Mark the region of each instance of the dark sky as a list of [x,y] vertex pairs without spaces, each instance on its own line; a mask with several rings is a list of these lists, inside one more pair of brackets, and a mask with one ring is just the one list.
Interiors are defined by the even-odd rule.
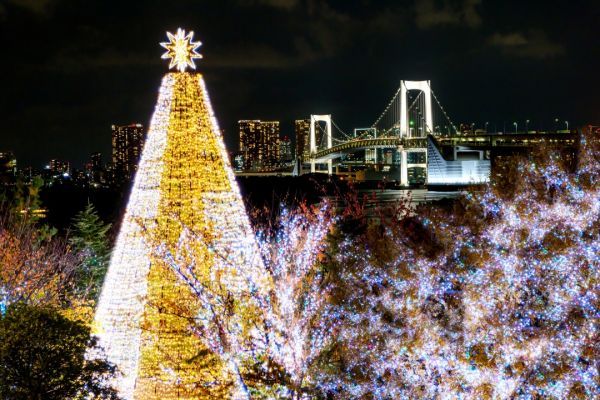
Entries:
[[588,123],[600,123],[600,1],[554,1],[420,0],[406,1],[380,0],[169,0],[120,1],[104,0],[0,0],[0,38],[2,44],[0,114],[0,150],[14,150],[21,165],[40,166],[51,158],[70,159],[78,166],[94,151],[102,151],[106,160],[110,150],[110,124],[148,123],[155,104],[159,83],[168,66],[157,43],[166,40],[165,30],[192,29],[203,43],[199,70],[204,73],[214,107],[231,149],[237,148],[236,120],[251,118],[282,120],[282,134],[291,134],[293,119],[329,112],[344,130],[370,125],[386,105],[402,80],[430,79],[436,93],[455,122],[496,122],[531,119],[533,128],[550,125],[555,117],[569,120],[572,126]]

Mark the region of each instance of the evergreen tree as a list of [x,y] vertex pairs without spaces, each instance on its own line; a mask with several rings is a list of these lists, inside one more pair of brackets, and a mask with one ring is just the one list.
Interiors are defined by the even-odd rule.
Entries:
[[78,252],[82,258],[82,262],[80,267],[77,272],[76,281],[76,289],[81,294],[89,295],[95,299],[101,287],[108,265],[110,253],[110,247],[108,238],[108,234],[111,224],[106,224],[102,221],[93,205],[89,202],[85,209],[78,213],[73,220],[72,228],[73,230],[69,242],[75,252]]

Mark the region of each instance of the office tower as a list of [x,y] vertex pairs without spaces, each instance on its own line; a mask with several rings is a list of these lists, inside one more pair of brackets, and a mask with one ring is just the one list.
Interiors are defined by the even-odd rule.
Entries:
[[112,125],[112,170],[114,183],[119,184],[125,183],[131,180],[135,173],[143,147],[144,141],[144,128],[140,123],[121,126]]
[[279,165],[280,155],[280,125],[279,121],[261,121],[261,129],[264,137],[263,143],[264,165],[266,170],[271,170],[275,168]]
[[303,161],[308,159],[309,150],[310,144],[310,119],[303,119],[301,120],[295,120],[295,135],[296,139],[295,150],[295,156]]
[[264,172],[273,170],[278,166],[279,160],[279,138],[280,128],[279,121],[241,120],[238,122],[240,138],[240,150],[244,156],[244,169],[250,171]]
[[102,153],[96,152],[91,154],[90,159],[88,163],[86,163],[85,173],[88,183],[94,187],[98,187],[105,183],[106,179],[105,175],[106,172],[102,164]]
[[258,163],[260,156],[259,152],[260,150],[261,129],[260,120],[242,120],[238,121],[240,148],[240,153],[242,153],[244,160],[243,170],[250,170],[258,168]]
[[289,163],[293,160],[292,151],[292,147],[290,138],[288,136],[284,136],[280,141],[279,152],[280,160],[280,164],[284,164]]

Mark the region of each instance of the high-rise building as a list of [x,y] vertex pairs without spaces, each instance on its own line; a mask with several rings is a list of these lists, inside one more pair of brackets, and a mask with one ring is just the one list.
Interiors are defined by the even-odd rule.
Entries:
[[259,152],[260,154],[261,125],[260,120],[238,120],[239,134],[240,152],[243,156],[243,170],[250,170],[258,166],[253,164],[257,163],[260,157]]
[[278,166],[280,158],[280,149],[279,145],[280,139],[280,125],[279,121],[261,121],[261,128],[264,140],[263,145],[264,153],[264,164],[267,170],[275,168]]
[[255,171],[270,171],[276,168],[279,162],[279,138],[280,128],[279,121],[241,120],[238,121],[240,138],[240,150],[243,154],[244,158],[244,169]]
[[123,126],[112,125],[112,170],[115,183],[121,183],[128,182],[134,176],[144,144],[144,129],[142,124],[137,123]]
[[98,187],[104,184],[106,180],[106,172],[102,164],[102,153],[96,152],[91,154],[89,162],[85,166],[85,176],[88,184],[95,187]]
[[291,141],[289,137],[288,136],[284,136],[280,141],[279,149],[280,163],[281,164],[285,164],[289,163],[293,160],[292,151]]
[[44,169],[41,175],[44,181],[44,184],[48,186],[52,186],[56,184],[61,184],[73,181],[72,180],[72,176],[71,166],[69,162],[58,159],[51,159]]
[[310,143],[310,119],[303,119],[301,120],[295,120],[295,135],[296,139],[295,152],[296,157],[302,160],[307,160],[308,158]]

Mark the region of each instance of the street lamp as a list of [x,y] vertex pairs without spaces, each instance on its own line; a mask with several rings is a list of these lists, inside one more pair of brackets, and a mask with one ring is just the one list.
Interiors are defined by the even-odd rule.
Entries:
[[565,120],[564,123],[565,121],[566,127],[567,132],[569,129],[569,122]]
[[488,131],[488,126],[489,122],[486,121],[485,124],[485,133],[489,132]]
[[558,122],[559,124],[559,119],[557,118],[555,118],[555,129],[557,130],[559,129]]
[[519,132],[518,131],[518,126],[517,122],[514,122],[513,124],[515,127],[515,133]]
[[530,120],[528,119],[525,121],[526,125],[526,133],[530,132],[528,131],[528,127]]

